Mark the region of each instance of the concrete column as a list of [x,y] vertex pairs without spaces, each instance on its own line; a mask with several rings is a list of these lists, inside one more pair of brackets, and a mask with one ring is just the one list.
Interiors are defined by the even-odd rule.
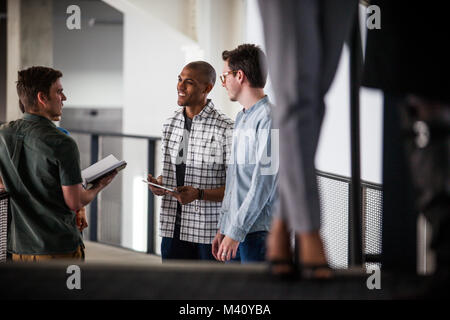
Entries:
[[7,23],[7,101],[6,120],[10,121],[21,117],[21,113],[18,107],[18,97],[16,91],[17,72],[24,68],[37,65],[47,66],[51,67],[53,64],[53,29],[52,0],[8,0],[7,7],[8,22]]

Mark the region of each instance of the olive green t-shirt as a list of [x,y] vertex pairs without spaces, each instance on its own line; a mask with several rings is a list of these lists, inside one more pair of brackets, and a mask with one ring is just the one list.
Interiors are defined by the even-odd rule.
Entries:
[[25,113],[22,119],[10,122],[0,127],[0,172],[5,186],[10,195],[10,222],[8,226],[8,251],[17,254],[52,254],[73,252],[82,242],[81,235],[76,226],[76,218],[74,212],[69,209],[65,202],[61,185],[67,186],[82,183],[78,146],[72,138],[58,130],[54,124],[47,118],[31,114]]

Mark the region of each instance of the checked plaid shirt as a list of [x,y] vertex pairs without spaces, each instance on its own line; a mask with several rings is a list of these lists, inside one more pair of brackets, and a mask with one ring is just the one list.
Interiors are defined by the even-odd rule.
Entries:
[[[226,178],[226,166],[230,156],[232,137],[233,121],[214,108],[214,104],[209,99],[207,104],[200,113],[193,118],[187,150],[185,178],[184,185],[207,190],[225,186]],[[196,243],[211,244],[217,232],[217,224],[221,207],[221,202],[215,202],[200,200],[195,200],[190,203],[182,206],[180,234],[180,240]],[[164,124],[162,142],[163,168],[162,179],[163,185],[173,189],[177,186],[176,175],[176,166],[181,143],[183,143],[184,121],[183,109],[179,109]],[[173,238],[177,209],[177,200],[168,194],[162,197],[160,216],[160,236]]]

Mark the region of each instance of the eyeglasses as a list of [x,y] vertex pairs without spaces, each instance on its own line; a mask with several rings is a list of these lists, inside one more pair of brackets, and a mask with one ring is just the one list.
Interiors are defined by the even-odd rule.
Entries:
[[223,84],[224,84],[226,80],[226,76],[230,74],[234,74],[233,75],[239,71],[236,70],[231,70],[233,71],[229,71],[224,73],[220,75],[220,79]]

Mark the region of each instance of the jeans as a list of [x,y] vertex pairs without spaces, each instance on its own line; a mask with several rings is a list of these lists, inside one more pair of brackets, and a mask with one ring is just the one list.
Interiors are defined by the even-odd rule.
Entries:
[[242,264],[254,262],[258,262],[265,261],[266,247],[266,238],[269,232],[265,231],[256,231],[258,232],[249,233],[246,237],[243,242],[240,243],[235,258],[230,260],[232,262],[241,262]]
[[180,226],[176,224],[173,238],[163,237],[161,244],[161,254],[162,260],[175,259],[203,260],[215,260],[212,254],[212,244],[207,244],[195,243],[181,240],[179,235],[180,231]]

